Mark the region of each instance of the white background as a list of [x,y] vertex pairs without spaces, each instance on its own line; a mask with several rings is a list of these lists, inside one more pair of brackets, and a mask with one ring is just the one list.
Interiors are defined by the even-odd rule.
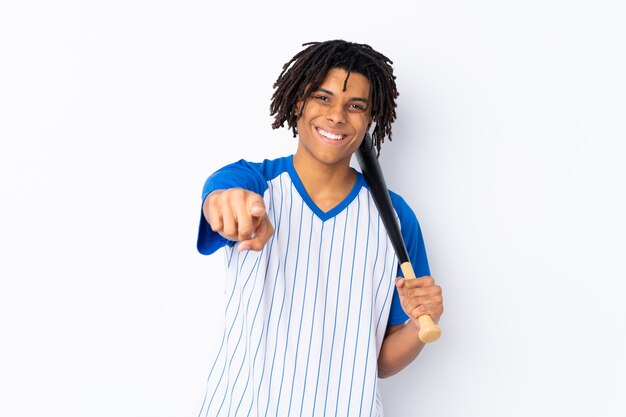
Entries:
[[383,382],[384,405],[388,416],[625,416],[626,412],[625,204],[626,76],[626,6],[621,1],[497,1],[231,2],[116,0],[101,2],[27,0],[0,5],[0,415],[5,417],[196,416],[221,328],[223,279],[221,255],[203,258],[195,248],[201,189],[208,173],[239,158],[257,160],[290,154],[296,147],[289,131],[270,129],[269,102],[280,67],[308,41],[341,38],[369,44],[393,59],[400,93],[393,143],[385,143],[381,160],[390,187],[404,195],[420,218],[433,274],[444,289],[443,337],[400,374]]

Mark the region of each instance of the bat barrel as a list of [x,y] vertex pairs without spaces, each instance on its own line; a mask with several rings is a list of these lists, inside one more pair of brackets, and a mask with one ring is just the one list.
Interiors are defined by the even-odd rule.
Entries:
[[375,154],[371,136],[367,133],[356,155],[363,174],[369,187],[373,199],[398,259],[401,264],[409,261],[408,253],[396,217],[385,180]]

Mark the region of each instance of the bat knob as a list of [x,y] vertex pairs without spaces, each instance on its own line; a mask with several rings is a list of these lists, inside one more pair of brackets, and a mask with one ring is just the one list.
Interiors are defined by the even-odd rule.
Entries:
[[424,343],[430,343],[435,341],[439,338],[441,334],[441,329],[433,321],[430,315],[424,315],[417,318],[420,326],[420,330],[418,334],[419,339]]

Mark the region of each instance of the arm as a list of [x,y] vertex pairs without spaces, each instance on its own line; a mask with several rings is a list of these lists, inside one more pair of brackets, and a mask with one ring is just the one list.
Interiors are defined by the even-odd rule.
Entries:
[[203,204],[203,211],[204,219],[210,224],[212,232],[216,232],[229,241],[240,242],[238,250],[261,250],[274,231],[273,227],[267,215],[263,198],[257,193],[240,188],[231,188],[224,190],[215,190],[208,195]]
[[[417,318],[424,314],[430,314],[437,324],[443,311],[442,296],[441,288],[436,285],[430,273],[424,241],[418,221],[414,213],[403,199],[395,193],[389,192],[400,222],[402,233],[412,265],[417,276],[422,278],[406,281],[402,278],[398,278],[396,282],[396,288],[391,307],[388,326],[378,359],[379,371],[379,377],[384,378],[395,374],[412,362],[425,345],[418,339],[419,325]],[[398,275],[402,277],[402,271],[398,267]]]
[[390,326],[387,329],[378,359],[378,374],[379,378],[386,378],[395,374],[412,362],[423,348],[424,343],[419,340],[418,335],[419,329],[415,327],[412,321],[407,321],[406,323]]
[[234,245],[237,241],[249,240],[253,235],[261,238],[248,244],[240,244],[239,250],[260,248],[274,231],[270,224],[264,220],[265,206],[261,197],[267,188],[267,184],[259,169],[258,164],[252,164],[242,160],[226,166],[211,175],[204,184],[202,197],[203,201],[198,234],[197,247],[200,253],[209,255],[225,245]]
[[419,325],[417,318],[424,314],[429,314],[437,324],[443,311],[442,288],[435,284],[433,277],[425,276],[418,279],[407,281],[399,277],[396,283],[403,310],[411,318],[407,322],[396,325],[388,326],[378,359],[378,370],[380,379],[394,375],[412,362],[425,345],[418,339]]

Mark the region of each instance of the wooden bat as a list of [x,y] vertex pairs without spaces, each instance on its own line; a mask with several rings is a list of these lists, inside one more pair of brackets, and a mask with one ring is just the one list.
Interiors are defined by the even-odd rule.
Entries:
[[[408,254],[401,232],[386,184],[376,155],[373,146],[371,136],[367,133],[359,149],[357,150],[356,155],[364,177],[370,189],[371,194],[400,263],[405,279],[415,279],[416,277],[412,266],[410,262]],[[420,329],[418,336],[421,341],[425,343],[433,342],[439,338],[442,330],[434,323],[430,315],[423,315],[418,318]]]

